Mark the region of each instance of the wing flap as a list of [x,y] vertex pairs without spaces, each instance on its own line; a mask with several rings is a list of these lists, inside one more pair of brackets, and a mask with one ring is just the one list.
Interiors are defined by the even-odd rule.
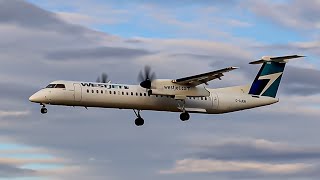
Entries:
[[222,76],[224,76],[224,73],[229,72],[233,70],[238,69],[238,67],[229,67],[219,70],[210,72],[197,75],[187,77],[178,79],[171,81],[174,83],[178,83],[176,84],[183,85],[196,86],[204,83],[205,84],[210,81],[216,79],[221,79]]

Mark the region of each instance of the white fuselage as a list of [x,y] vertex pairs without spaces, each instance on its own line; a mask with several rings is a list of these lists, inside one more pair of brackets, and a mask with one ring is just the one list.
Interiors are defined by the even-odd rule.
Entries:
[[57,105],[90,107],[113,108],[126,109],[149,110],[161,111],[180,112],[184,109],[191,113],[201,113],[216,114],[237,111],[262,106],[269,105],[278,102],[278,99],[264,96],[250,96],[245,88],[235,87],[216,89],[212,89],[204,88],[211,94],[207,97],[187,97],[185,101],[176,99],[174,96],[156,95],[151,95],[149,96],[146,90],[137,85],[106,84],[100,83],[89,83],[70,81],[56,81],[52,84],[64,84],[66,88],[45,88],[39,91],[30,97],[30,101],[45,104]]

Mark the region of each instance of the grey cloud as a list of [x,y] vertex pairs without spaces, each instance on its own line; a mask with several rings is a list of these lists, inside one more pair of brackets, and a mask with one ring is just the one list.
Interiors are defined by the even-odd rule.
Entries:
[[[147,0],[149,1],[141,0],[133,0],[129,2],[130,3],[143,3],[159,5],[163,6],[170,7],[182,6],[188,4],[188,5],[193,4],[210,5],[230,5],[234,4],[239,0],[218,1],[220,0],[196,0],[198,1],[188,0],[173,1],[167,0]],[[128,2],[129,1],[121,0],[116,2],[128,3]]]
[[250,1],[244,1],[243,6],[247,8],[257,15],[263,17],[272,21],[282,26],[291,27],[295,28],[299,30],[304,29],[314,30],[315,29],[319,29],[320,9],[320,2],[317,0],[308,0],[310,1],[296,0],[290,1],[290,3],[286,2],[282,2],[258,1],[248,0]]
[[27,177],[31,177],[36,176],[36,171],[29,169],[21,168],[6,164],[1,164],[0,162],[0,177],[5,178],[12,178]]
[[194,54],[191,53],[183,53],[179,54],[175,54],[169,55],[170,57],[181,58],[187,58],[202,59],[215,59],[215,57],[211,55]]
[[15,24],[20,26],[38,29],[45,29],[51,31],[62,31],[76,33],[83,32],[85,29],[78,26],[67,24],[58,19],[55,15],[49,12],[39,8],[29,3],[19,0],[0,0],[0,23],[8,23]]
[[272,162],[288,162],[311,161],[309,160],[316,161],[320,158],[320,147],[303,147],[291,146],[286,144],[276,143],[268,141],[262,140],[232,140],[230,141],[226,140],[225,142],[208,145],[204,147],[199,147],[203,150],[192,155],[199,158],[208,159],[239,161],[249,161]]
[[65,50],[64,50],[48,53],[47,56],[48,59],[61,60],[85,60],[93,58],[94,59],[100,59],[101,61],[105,61],[104,57],[105,58],[134,58],[142,56],[151,54],[151,52],[141,49],[134,49],[122,47],[98,47],[96,48],[91,49],[89,48],[85,49]]
[[318,83],[314,83],[319,81],[320,73],[320,71],[316,69],[300,68],[290,66],[292,67],[288,67],[285,73],[290,75],[284,77],[284,81],[282,86],[284,89],[286,93],[304,96],[316,94],[320,94],[320,84]]

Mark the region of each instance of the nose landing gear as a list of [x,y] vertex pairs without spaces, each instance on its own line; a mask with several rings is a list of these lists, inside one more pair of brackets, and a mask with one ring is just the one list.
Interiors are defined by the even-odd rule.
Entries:
[[140,111],[142,110],[137,110],[137,113],[136,110],[133,110],[137,117],[137,119],[135,119],[135,124],[136,126],[140,126],[144,125],[144,120],[140,115]]
[[44,104],[42,104],[41,112],[42,114],[46,114],[48,111]]

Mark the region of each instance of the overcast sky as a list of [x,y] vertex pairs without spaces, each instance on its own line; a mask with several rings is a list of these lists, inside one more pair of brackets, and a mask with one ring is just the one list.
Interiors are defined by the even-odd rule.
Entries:
[[[205,0],[192,1],[188,0],[175,1],[159,0],[79,0],[75,1],[55,0],[0,0],[0,158],[0,179],[41,179],[67,180],[71,179],[114,180],[139,179],[169,180],[214,179],[299,179],[320,179],[320,144],[319,140],[320,92],[319,78],[320,68],[318,60],[320,56],[320,0],[283,0],[279,1],[231,0],[227,1]],[[54,80],[66,80],[95,81],[99,74],[106,72],[114,83],[136,84],[139,71],[147,64],[152,66],[158,78],[179,78],[231,66],[237,66],[241,68],[225,75],[222,81],[214,81],[209,84],[211,88],[235,85],[250,84],[260,67],[247,63],[266,55],[287,55],[290,54],[302,54],[308,57],[288,64],[278,95],[280,102],[276,105],[222,115],[206,115],[192,114],[189,122],[180,122],[178,113],[152,112],[143,111],[142,115],[146,122],[144,126],[137,128],[134,124],[135,114],[130,110],[83,108],[48,106],[48,114],[44,115],[40,114],[40,106],[29,102],[28,97]]]

